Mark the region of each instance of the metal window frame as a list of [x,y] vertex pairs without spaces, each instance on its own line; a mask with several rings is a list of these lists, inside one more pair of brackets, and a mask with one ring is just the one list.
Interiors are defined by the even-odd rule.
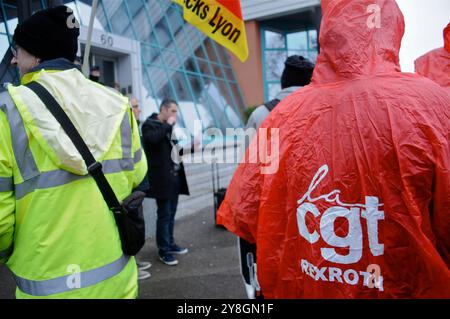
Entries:
[[[290,34],[299,32],[306,31],[306,41],[307,47],[306,52],[313,52],[318,53],[318,50],[311,50],[310,45],[310,31],[318,31],[312,26],[304,26],[291,30],[290,29],[288,33],[286,30],[276,30],[265,25],[261,23],[260,27],[261,37],[261,43],[262,67],[264,86],[264,98],[266,102],[270,99],[269,94],[269,84],[281,84],[281,80],[267,80],[267,71],[266,64],[267,66],[266,56],[265,52],[276,51],[285,51],[289,56],[289,51],[305,51],[303,50],[289,50],[287,40],[287,35]],[[282,34],[284,38],[285,44],[284,48],[266,48],[266,41],[265,32],[270,31],[279,33],[283,33]]]

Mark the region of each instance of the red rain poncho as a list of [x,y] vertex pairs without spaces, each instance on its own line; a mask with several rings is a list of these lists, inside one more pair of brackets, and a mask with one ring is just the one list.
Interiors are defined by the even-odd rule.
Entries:
[[[438,85],[417,75],[400,73],[399,50],[404,30],[404,19],[394,0],[340,0],[322,2],[324,14],[320,37],[321,51],[311,84],[285,98],[263,123],[247,154],[246,163],[238,166],[218,214],[218,222],[237,235],[257,245],[258,280],[264,294],[267,298],[397,298],[450,297],[450,95]],[[261,145],[257,162],[249,155],[259,141]],[[277,158],[277,129],[279,128],[279,154]],[[264,156],[264,145],[271,156]]]
[[417,59],[415,63],[416,72],[421,75],[426,77],[434,81],[443,87],[450,89],[450,22],[444,30],[444,47],[433,50]]

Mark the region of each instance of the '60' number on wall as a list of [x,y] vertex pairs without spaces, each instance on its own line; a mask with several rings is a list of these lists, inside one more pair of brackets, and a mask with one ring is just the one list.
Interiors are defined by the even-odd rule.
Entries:
[[113,47],[114,43],[113,37],[109,35],[105,34],[102,34],[101,37],[101,41],[102,45],[106,46]]

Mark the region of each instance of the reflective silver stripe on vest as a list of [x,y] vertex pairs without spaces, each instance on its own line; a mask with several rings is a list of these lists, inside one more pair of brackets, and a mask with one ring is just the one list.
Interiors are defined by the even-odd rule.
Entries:
[[[34,296],[45,296],[72,291],[88,287],[102,282],[120,273],[124,269],[128,262],[130,257],[128,256],[122,255],[122,257],[111,263],[101,267],[88,271],[47,280],[40,281],[28,280],[15,275],[14,276],[17,286],[23,293]],[[79,278],[79,286],[74,285],[73,281]]]
[[142,149],[137,150],[134,154],[134,162],[135,164],[141,161],[142,157]]
[[14,191],[14,189],[13,178],[11,177],[6,178],[4,177],[0,177],[0,192],[7,192]]
[[[40,175],[33,178],[22,183],[15,185],[15,195],[17,200],[18,200],[38,189],[46,189],[61,186],[78,180],[90,177],[90,175],[77,175],[61,169],[41,173]],[[124,171],[132,171],[134,168],[134,164],[132,159],[116,159],[114,160],[105,160],[102,164],[104,173],[109,174],[118,173]]]
[[132,158],[132,138],[131,134],[132,132],[129,120],[128,112],[126,112],[121,124],[121,135],[122,151],[123,153],[122,158],[126,159],[127,158]]
[[134,170],[134,166],[133,159],[131,158],[123,158],[125,159],[107,160],[103,161],[102,163],[103,167],[103,171],[105,174],[109,174],[118,173],[124,171],[132,171]]
[[8,249],[1,251],[0,252],[0,259],[6,258],[6,257],[10,256],[13,250],[13,245],[11,245]]
[[2,110],[6,113],[10,125],[12,141],[12,147],[17,164],[23,180],[27,180],[40,174],[30,148],[29,147],[29,141],[22,118],[8,92],[3,92],[0,96],[0,102]]
[[18,200],[38,189],[44,189],[61,186],[62,185],[82,179],[88,176],[77,175],[63,170],[55,170],[41,173],[41,175],[37,176],[22,183],[15,185],[15,191],[16,199]]
[[[14,186],[12,177],[10,180],[0,178],[0,191],[8,191],[15,190],[16,199],[20,199],[37,189],[44,189],[61,186],[87,177],[74,174],[61,169],[47,172],[40,173],[38,169],[30,148],[27,134],[21,117],[8,92],[4,92],[0,94],[0,108],[6,113],[11,129],[12,145],[17,164],[24,182]],[[123,171],[132,171],[134,168],[134,162],[132,156],[132,132],[127,111],[121,124],[121,136],[123,159],[107,160],[103,161],[103,173],[108,174],[117,173]]]

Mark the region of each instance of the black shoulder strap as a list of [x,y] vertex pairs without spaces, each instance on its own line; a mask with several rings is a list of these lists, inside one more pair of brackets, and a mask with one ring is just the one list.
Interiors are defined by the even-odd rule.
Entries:
[[42,85],[37,82],[31,82],[25,86],[30,89],[40,98],[47,108],[61,125],[64,130],[75,146],[85,161],[89,174],[94,178],[110,210],[114,212],[121,211],[121,206],[114,192],[103,173],[101,163],[97,162],[77,130],[67,115],[55,99]]
[[280,102],[280,100],[278,99],[274,99],[270,101],[264,104],[264,105],[269,111],[270,113]]

